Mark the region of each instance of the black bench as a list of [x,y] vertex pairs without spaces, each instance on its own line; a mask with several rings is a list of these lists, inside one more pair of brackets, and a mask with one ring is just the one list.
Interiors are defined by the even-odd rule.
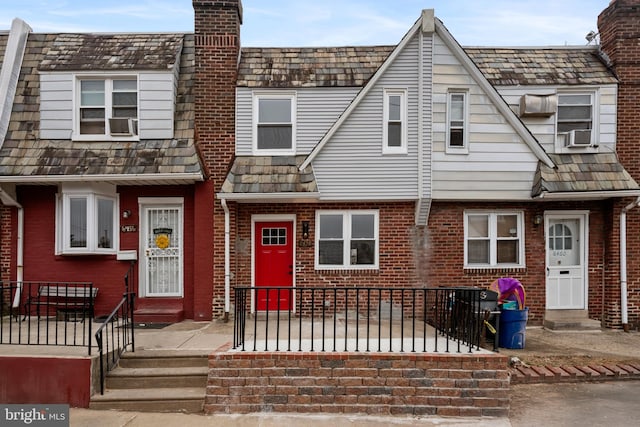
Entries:
[[25,314],[23,320],[30,314],[32,306],[36,307],[37,316],[40,317],[41,310],[40,307],[45,307],[46,311],[47,315],[50,307],[56,310],[56,315],[61,312],[64,316],[64,320],[69,320],[71,313],[81,313],[83,322],[85,315],[93,316],[94,312],[94,302],[99,288],[89,286],[57,285],[40,285],[37,294],[29,297],[25,304]]

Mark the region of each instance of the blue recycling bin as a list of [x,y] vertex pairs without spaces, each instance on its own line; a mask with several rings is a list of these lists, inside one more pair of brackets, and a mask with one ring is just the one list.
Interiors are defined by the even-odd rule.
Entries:
[[502,310],[500,314],[499,341],[499,346],[503,348],[516,349],[523,349],[525,346],[525,339],[526,325],[528,317],[528,308],[524,308],[523,310]]

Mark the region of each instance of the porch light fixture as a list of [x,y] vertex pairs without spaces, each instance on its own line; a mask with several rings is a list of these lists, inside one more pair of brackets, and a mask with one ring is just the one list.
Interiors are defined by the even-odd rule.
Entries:
[[537,226],[538,225],[542,224],[543,220],[543,216],[539,214],[533,217],[533,224]]
[[309,238],[309,221],[302,221],[302,237],[305,241],[306,240]]
[[122,211],[122,216],[125,220],[126,219],[130,217],[132,213],[131,210],[127,210],[129,209]]

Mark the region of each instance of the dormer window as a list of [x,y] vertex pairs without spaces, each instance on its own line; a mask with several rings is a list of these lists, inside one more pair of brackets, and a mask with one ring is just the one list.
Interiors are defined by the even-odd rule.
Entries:
[[78,139],[107,139],[127,137],[131,138],[137,136],[138,102],[138,83],[136,78],[127,77],[117,78],[102,78],[89,77],[78,79],[79,103],[77,135]]
[[296,103],[295,94],[291,93],[265,93],[263,94],[254,94],[254,124],[253,128],[254,142],[254,149],[255,153],[276,155],[281,154],[292,154],[295,150],[295,120],[296,116],[295,111]]

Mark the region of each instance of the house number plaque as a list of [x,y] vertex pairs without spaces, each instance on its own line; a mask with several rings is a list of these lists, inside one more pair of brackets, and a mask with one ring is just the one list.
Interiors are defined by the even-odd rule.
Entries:
[[121,228],[121,232],[124,233],[132,233],[137,231],[137,226],[133,224],[129,225],[122,225]]

